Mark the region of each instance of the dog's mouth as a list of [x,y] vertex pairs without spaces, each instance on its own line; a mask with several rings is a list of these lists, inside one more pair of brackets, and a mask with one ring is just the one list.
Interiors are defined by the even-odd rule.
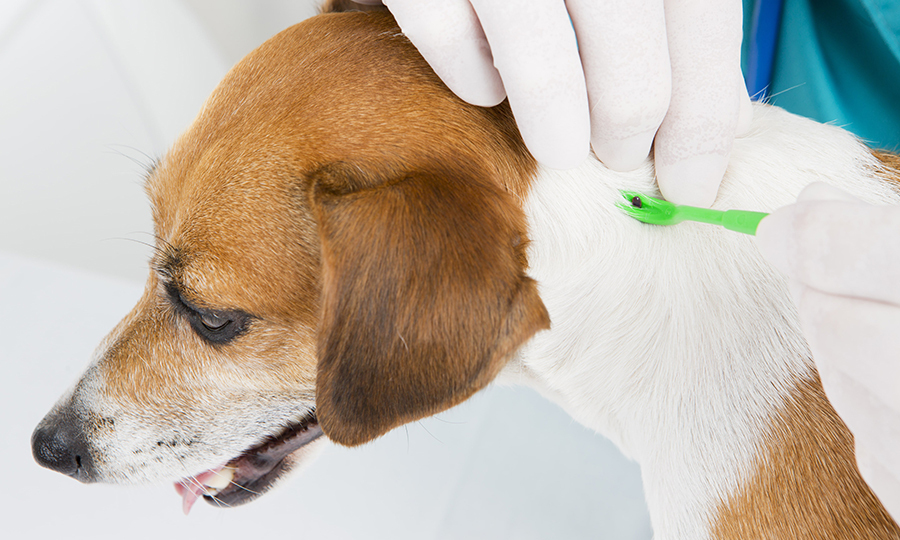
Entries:
[[230,507],[246,503],[258,497],[271,488],[278,478],[291,469],[293,462],[289,456],[323,435],[314,413],[297,423],[289,426],[278,437],[272,437],[244,452],[238,457],[220,466],[181,480],[175,484],[176,490],[182,497],[184,514],[188,514],[193,505],[201,496],[211,504],[222,507]]

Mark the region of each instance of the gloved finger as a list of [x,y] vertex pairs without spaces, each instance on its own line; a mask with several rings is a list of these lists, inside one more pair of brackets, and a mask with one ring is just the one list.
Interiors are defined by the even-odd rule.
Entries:
[[879,206],[835,200],[801,202],[779,209],[761,221],[756,237],[761,252],[775,266],[789,276],[814,289],[831,294],[868,299],[900,306],[900,234],[900,206]]
[[567,5],[576,32],[587,88],[590,111],[592,146],[597,157],[611,169],[622,171],[633,170],[642,164],[648,156],[655,135],[667,111],[671,92],[670,69],[663,0],[567,0]]
[[589,115],[584,77],[574,32],[564,3],[556,0],[534,0],[516,3],[491,0],[473,0],[472,4],[491,47],[494,63],[502,78],[514,116],[526,145],[539,162],[549,167],[563,169],[579,165],[588,154],[590,135]]
[[895,331],[900,323],[900,308],[882,303],[830,295],[804,287],[797,299],[801,323],[810,344],[826,395],[855,438],[857,461],[862,475],[890,511],[900,514],[900,447],[900,366],[896,353],[900,348],[900,340]]
[[841,201],[862,203],[862,201],[845,191],[834,187],[824,182],[814,182],[804,187],[797,197],[797,201]]
[[900,481],[900,412],[892,410],[883,404],[850,378],[832,375],[828,383],[823,382],[827,397],[843,421],[854,436],[856,445],[857,461],[874,465],[878,462],[886,462],[880,466]]
[[[857,464],[862,477],[876,494],[888,512],[895,521],[900,521],[900,471],[897,470],[900,463],[900,432],[895,430],[893,439],[895,446],[889,448],[885,454],[869,450],[867,441],[856,436],[856,454]],[[896,428],[899,422],[888,426],[888,429]],[[889,443],[885,442],[878,446],[886,447]]]
[[823,376],[823,386],[829,399],[840,417],[854,436],[856,460],[859,472],[894,518],[900,517],[900,414],[883,405],[880,401],[851,379],[840,374],[831,374],[827,378]]
[[807,288],[798,302],[800,321],[828,392],[830,386],[837,386],[842,394],[834,396],[835,407],[851,416],[850,420],[863,422],[866,417],[852,418],[856,412],[855,407],[878,404],[887,410],[900,411],[900,350],[900,334],[896,330],[900,325],[900,308],[885,303],[833,295]]
[[402,30],[446,85],[458,96],[469,103],[480,106],[495,106],[505,99],[503,83],[498,72],[494,67],[491,50],[478,19],[470,3],[466,0],[383,0]]
[[741,21],[741,3],[732,1],[712,0],[668,0],[665,5],[669,50],[672,72],[672,95],[668,112],[657,134],[654,152],[659,186],[664,197],[674,203],[708,207],[714,202],[724,173],[736,133],[742,90],[738,70],[740,63]]

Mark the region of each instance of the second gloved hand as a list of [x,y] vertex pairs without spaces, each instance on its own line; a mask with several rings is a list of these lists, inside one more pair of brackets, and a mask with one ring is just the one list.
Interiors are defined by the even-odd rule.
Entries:
[[808,185],[795,204],[778,210],[761,222],[756,237],[762,252],[772,263],[790,277],[803,329],[811,348],[827,397],[855,437],[857,463],[863,477],[895,519],[900,519],[900,233],[900,206],[875,206],[863,203],[843,192],[821,183]]

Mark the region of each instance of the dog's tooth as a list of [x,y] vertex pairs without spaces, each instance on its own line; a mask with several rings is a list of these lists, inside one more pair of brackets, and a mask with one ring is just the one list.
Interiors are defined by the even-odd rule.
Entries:
[[235,468],[226,466],[205,481],[204,480],[204,485],[207,489],[209,495],[213,495],[230,484],[235,475]]

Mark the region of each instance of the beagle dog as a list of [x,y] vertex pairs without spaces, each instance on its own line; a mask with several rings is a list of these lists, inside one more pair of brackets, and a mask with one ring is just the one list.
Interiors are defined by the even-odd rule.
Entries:
[[[443,85],[385,12],[324,13],[283,31],[251,53],[227,74],[186,132],[148,174],[146,188],[153,210],[156,244],[144,296],[99,346],[85,374],[38,425],[31,441],[37,462],[83,482],[129,483],[178,480],[186,508],[201,496],[230,506],[253,499],[314,454],[327,438],[341,445],[361,445],[399,426],[450,408],[496,380],[529,385],[568,411],[575,420],[609,437],[641,466],[646,498],[657,539],[900,538],[900,530],[858,474],[851,436],[822,391],[785,279],[761,258],[752,238],[702,223],[663,227],[639,223],[617,209],[620,188],[658,195],[651,163],[632,173],[613,172],[593,158],[574,171],[545,170],[527,153],[507,104],[484,109],[461,102]],[[810,181],[828,182],[873,203],[900,204],[900,158],[871,150],[840,128],[816,123],[759,103],[750,133],[736,142],[715,207],[769,210],[790,203]]]

